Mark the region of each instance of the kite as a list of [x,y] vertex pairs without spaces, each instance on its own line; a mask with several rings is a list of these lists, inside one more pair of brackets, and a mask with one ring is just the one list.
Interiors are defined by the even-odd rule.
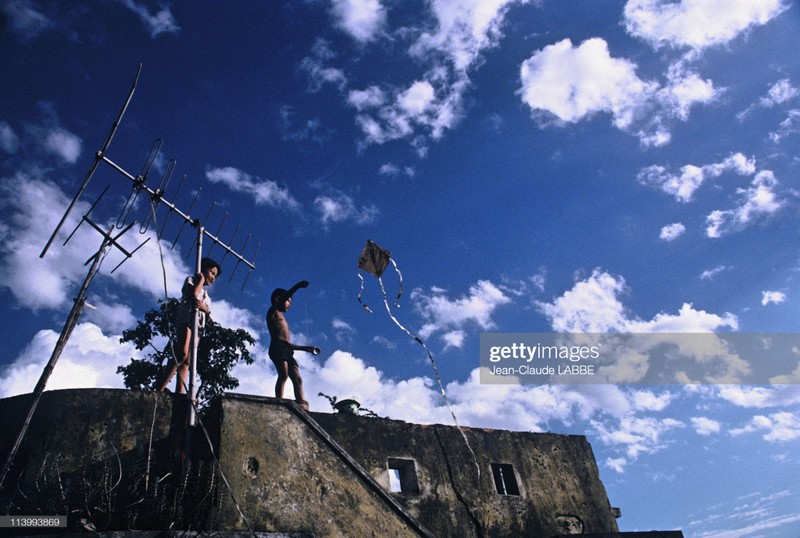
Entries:
[[[443,398],[449,409],[455,424],[459,430],[474,460],[479,477],[480,473],[480,468],[477,462],[477,458],[463,430],[460,426],[448,398],[436,363],[432,354],[422,339],[415,335],[402,325],[392,312],[382,278],[384,272],[391,262],[399,279],[399,290],[394,302],[395,306],[399,307],[398,302],[403,293],[402,280],[402,275],[397,265],[388,250],[368,239],[366,244],[358,259],[358,268],[372,275],[378,279],[383,298],[384,305],[389,316],[395,324],[409,336],[423,347],[431,363]],[[357,273],[362,285],[358,294],[358,300],[364,309],[371,313],[372,311],[369,306],[362,302],[361,296],[364,290],[364,277],[359,273]]]
[[[402,275],[393,259],[389,251],[369,240],[367,242],[358,260],[358,267],[378,278],[385,299],[386,295],[381,276],[391,262],[399,279],[399,290],[394,302],[395,306],[399,306],[398,302],[403,293],[402,279]],[[360,273],[358,273],[361,283],[361,287],[358,296],[358,300],[364,309],[371,313],[372,311],[369,306],[362,302],[361,297],[364,290],[364,280]]]

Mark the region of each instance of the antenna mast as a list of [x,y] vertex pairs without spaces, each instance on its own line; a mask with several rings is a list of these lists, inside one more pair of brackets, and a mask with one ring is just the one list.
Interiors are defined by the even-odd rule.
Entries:
[[[0,480],[0,490],[30,424],[48,380],[73,330],[77,324],[86,302],[86,294],[92,280],[96,274],[108,248],[117,241],[110,236],[113,228],[103,235],[103,240],[99,251],[91,258],[92,264],[76,298],[49,360],[37,383],[33,393],[33,399],[29,410],[22,427],[6,460]],[[127,229],[120,234],[125,233]]]
[[[173,243],[173,249],[179,238],[184,225],[188,223],[195,227],[197,233],[195,245],[197,249],[194,272],[199,274],[202,256],[203,239],[212,241],[212,248],[217,245],[237,260],[234,268],[231,273],[230,281],[239,265],[243,264],[250,269],[242,285],[243,290],[250,272],[255,269],[255,260],[261,245],[256,245],[255,252],[251,262],[233,248],[232,243],[238,231],[238,226],[227,244],[219,238],[222,224],[216,234],[210,233],[199,219],[193,218],[189,213],[194,207],[197,196],[192,201],[189,212],[184,212],[174,203],[165,199],[164,195],[174,168],[175,160],[169,161],[159,186],[154,189],[147,185],[149,172],[156,159],[161,146],[161,140],[156,140],[140,175],[135,176],[108,158],[107,152],[134,94],[142,68],[140,64],[126,99],[118,115],[94,159],[79,189],[40,255],[43,258],[71,212],[86,189],[89,182],[101,163],[105,163],[132,182],[132,191],[116,223],[117,228],[125,227],[126,232],[134,223],[125,224],[138,196],[143,192],[149,197],[150,211],[138,232],[145,234],[150,223],[155,221],[156,212],[159,205],[165,206],[168,211],[160,230],[154,227],[159,241],[165,228],[166,221],[170,214],[175,213],[183,220],[178,235]],[[196,425],[196,413],[193,403],[196,396],[196,366],[198,338],[199,313],[195,307],[193,314],[193,329],[191,337],[190,377],[187,395],[189,406],[189,427]],[[105,238],[120,248],[121,248],[109,234]],[[182,180],[175,194],[176,198],[183,184]],[[96,230],[98,226],[85,218]],[[242,248],[246,248],[249,240],[249,235]],[[126,256],[132,256],[125,251]]]

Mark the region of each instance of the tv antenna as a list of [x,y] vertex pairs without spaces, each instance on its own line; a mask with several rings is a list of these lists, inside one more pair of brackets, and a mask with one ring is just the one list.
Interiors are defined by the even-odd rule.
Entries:
[[[230,255],[237,260],[231,273],[230,282],[240,265],[245,265],[249,270],[242,285],[243,290],[251,272],[255,269],[255,260],[260,249],[260,242],[256,247],[251,261],[232,246],[239,229],[238,225],[227,243],[220,238],[225,217],[214,234],[203,225],[209,219],[216,204],[208,211],[204,221],[190,215],[201,190],[196,192],[189,208],[186,212],[165,197],[175,168],[175,159],[167,163],[158,186],[154,188],[148,185],[150,173],[161,149],[162,142],[159,138],[154,142],[140,174],[134,175],[107,157],[108,150],[136,89],[142,68],[140,64],[126,99],[120,111],[100,148],[95,154],[94,160],[77,192],[40,255],[43,258],[87,187],[89,182],[101,164],[107,165],[132,182],[132,189],[120,213],[115,226],[126,231],[134,225],[130,218],[140,195],[148,196],[149,211],[141,223],[139,231],[143,235],[152,225],[159,241],[165,231],[167,221],[174,212],[183,222],[172,244],[173,249],[187,223],[196,229],[196,238],[193,245],[196,249],[195,264],[195,274],[200,273],[204,239],[211,241],[209,251],[215,247],[221,247],[225,252],[220,264]],[[196,425],[196,413],[193,403],[197,392],[196,373],[196,364],[198,343],[199,313],[193,306],[193,329],[191,333],[189,381],[187,396],[189,403],[189,427]],[[156,213],[161,206],[168,210],[160,229],[157,228]],[[187,176],[183,176],[172,198],[177,199]],[[252,236],[248,235],[240,250],[245,251]]]

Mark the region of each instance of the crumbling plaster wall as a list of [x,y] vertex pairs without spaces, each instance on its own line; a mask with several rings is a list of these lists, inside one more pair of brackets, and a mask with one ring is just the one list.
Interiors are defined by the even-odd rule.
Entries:
[[[431,536],[405,513],[401,505],[392,498],[349,456],[338,451],[334,441],[291,401],[243,395],[229,395],[217,402],[214,410],[220,428],[218,452],[221,464],[241,508],[255,531],[309,531],[318,536],[335,537],[394,537]],[[222,523],[226,529],[242,530],[247,527],[230,499],[224,503]]]
[[[291,401],[231,394],[215,403],[205,422],[234,496],[222,488],[213,507],[215,528],[222,530],[247,530],[233,500],[233,496],[255,531],[312,532],[318,536],[554,536],[571,532],[616,534],[617,527],[589,444],[584,436],[574,436],[468,429],[465,434],[477,456],[477,468],[459,430],[452,426],[411,424],[394,420],[325,413],[304,413]],[[170,395],[113,389],[46,391],[16,460],[14,477],[15,488],[29,494],[48,487],[56,501],[62,484],[41,481],[48,476],[80,476],[91,462],[100,462],[110,474],[122,468],[132,491],[147,469],[152,477],[161,477],[174,470],[174,457],[183,445],[183,407]],[[0,455],[6,456],[31,401],[29,394],[0,400],[0,412],[9,427],[0,437]],[[407,493],[389,493],[388,458],[413,461],[419,491]],[[492,475],[491,463],[512,464],[520,494],[498,495]],[[117,506],[124,506],[138,499],[124,499],[121,486],[115,493]],[[206,439],[198,430],[193,438],[202,446]],[[56,508],[38,507],[46,513],[62,513]],[[57,474],[43,472],[45,463]]]
[[[140,451],[146,452],[152,446],[158,447],[167,441],[178,426],[173,411],[172,395],[115,389],[71,389],[50,391],[43,393],[12,468],[20,470],[30,463],[41,462],[48,454],[51,459],[58,457],[60,470],[65,473],[80,471],[88,461],[96,461]],[[0,400],[0,414],[3,418],[5,427],[0,439],[0,454],[5,458],[14,443],[33,400],[31,393]]]
[[[478,468],[459,430],[452,426],[412,424],[398,421],[341,414],[312,413],[314,418],[385,487],[389,487],[387,464],[389,458],[414,460],[420,492],[395,494],[414,516],[438,536],[478,536],[481,531],[490,536],[552,536],[579,531],[585,533],[611,533],[619,531],[591,449],[585,437],[579,436],[472,429],[465,429],[466,436],[476,456]],[[520,495],[501,495],[496,492],[491,463],[512,464]]]

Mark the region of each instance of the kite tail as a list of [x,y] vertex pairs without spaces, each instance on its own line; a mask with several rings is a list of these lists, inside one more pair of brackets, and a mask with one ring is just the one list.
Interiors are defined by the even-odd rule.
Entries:
[[397,295],[394,302],[395,307],[399,307],[399,300],[403,294],[403,281],[402,274],[393,258],[388,259],[392,264],[398,277],[399,281],[399,287]]
[[367,304],[363,303],[361,298],[364,290],[364,280],[361,274],[357,272],[357,275],[361,281],[360,285],[360,289],[357,297],[359,302],[365,310],[371,313],[373,313],[371,309]]
[[385,288],[381,278],[379,276],[378,279],[383,296],[383,300],[388,314],[396,325],[424,348],[433,367],[442,396],[447,405],[455,424],[462,436],[475,464],[479,479],[481,475],[480,467],[477,461],[477,457],[469,442],[467,437],[463,429],[459,424],[451,404],[448,398],[436,363],[432,354],[422,339],[412,333],[401,324],[393,314],[390,308]]

